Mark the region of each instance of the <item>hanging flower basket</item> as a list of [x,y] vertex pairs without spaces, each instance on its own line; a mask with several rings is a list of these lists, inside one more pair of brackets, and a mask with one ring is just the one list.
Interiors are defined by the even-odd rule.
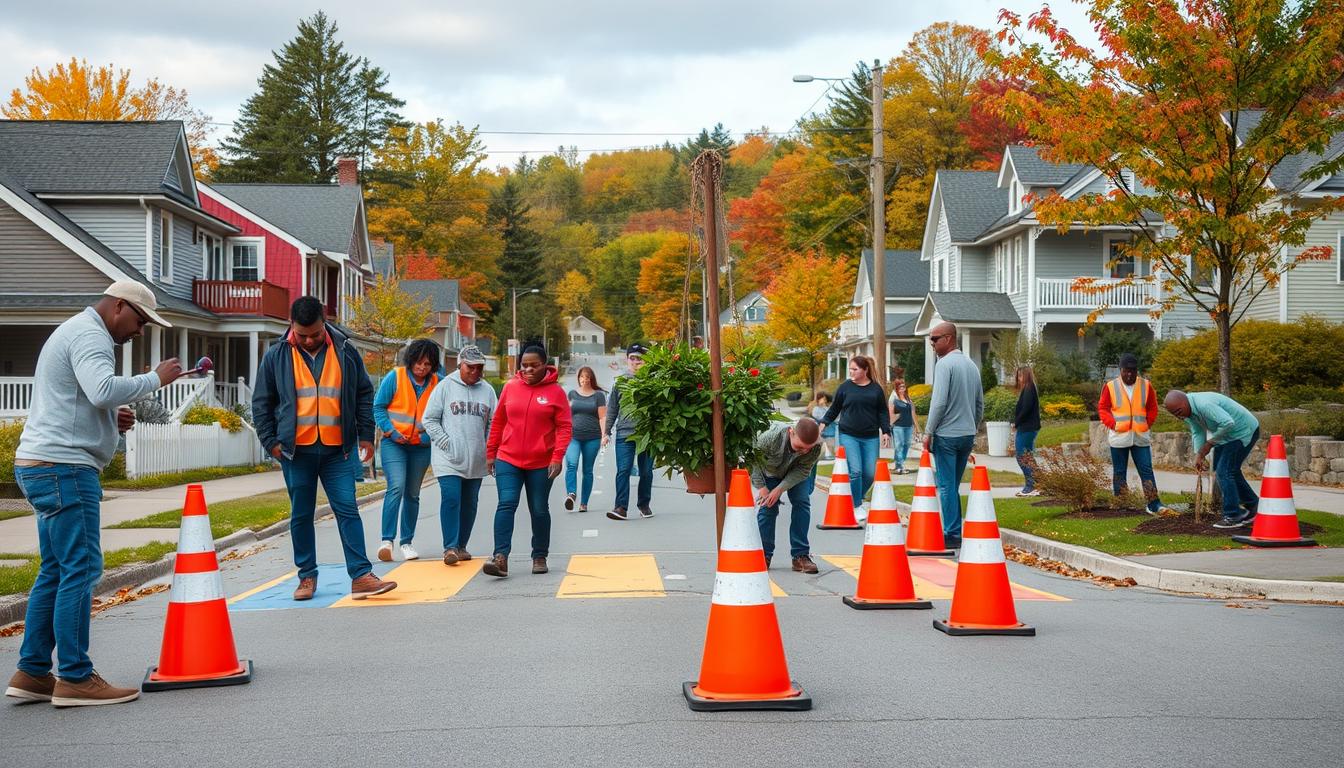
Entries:
[[704,466],[697,470],[683,473],[684,478],[688,493],[704,495],[714,493],[715,487],[714,469],[712,463]]

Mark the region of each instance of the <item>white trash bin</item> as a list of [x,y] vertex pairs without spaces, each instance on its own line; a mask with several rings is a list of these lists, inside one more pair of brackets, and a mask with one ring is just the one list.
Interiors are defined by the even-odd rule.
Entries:
[[1000,457],[1005,457],[1009,455],[1008,451],[1011,426],[1009,422],[1003,421],[986,422],[988,449],[989,456]]

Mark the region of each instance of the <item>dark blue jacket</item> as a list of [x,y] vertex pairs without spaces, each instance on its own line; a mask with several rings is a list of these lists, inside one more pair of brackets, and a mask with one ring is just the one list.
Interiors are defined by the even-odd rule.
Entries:
[[[293,458],[296,432],[296,401],[291,346],[287,336],[269,348],[260,362],[252,402],[254,426],[262,446],[269,453],[274,445],[279,444],[285,457]],[[341,413],[342,417],[342,447],[348,453],[356,448],[358,441],[373,441],[375,428],[372,412],[374,389],[358,351],[345,334],[329,324],[325,326],[332,339],[335,353],[342,367]]]

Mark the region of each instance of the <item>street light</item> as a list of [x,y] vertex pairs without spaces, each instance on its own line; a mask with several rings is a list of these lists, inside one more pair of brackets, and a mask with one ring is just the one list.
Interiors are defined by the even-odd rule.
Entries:
[[[873,303],[873,339],[874,361],[880,376],[888,376],[886,348],[885,309],[885,178],[882,114],[883,98],[882,75],[883,68],[879,60],[874,62],[871,72],[873,80],[870,100],[872,116],[872,155],[870,161],[870,193],[872,197],[873,213],[872,241],[873,259],[873,278],[871,288]],[[841,78],[823,78],[802,74],[793,76],[793,82],[805,83],[817,80],[832,82]]]
[[515,287],[511,287],[512,297],[512,339],[517,341],[517,297],[520,291],[525,293],[536,294],[540,294],[540,289],[536,288],[526,289],[522,289]]

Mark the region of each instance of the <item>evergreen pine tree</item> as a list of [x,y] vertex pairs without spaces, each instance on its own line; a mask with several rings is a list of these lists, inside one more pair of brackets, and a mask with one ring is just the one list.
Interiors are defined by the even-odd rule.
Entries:
[[275,63],[264,65],[257,92],[247,100],[230,136],[221,143],[227,159],[214,175],[220,181],[324,183],[335,179],[337,157],[352,156],[367,159],[368,150],[383,139],[391,125],[402,121],[396,110],[405,104],[386,91],[387,75],[380,69],[348,53],[337,36],[336,22],[320,11],[299,23],[297,35],[274,55]]
[[[515,175],[511,175],[500,188],[493,193],[487,208],[487,218],[491,226],[499,232],[504,242],[504,250],[498,262],[499,272],[503,281],[503,295],[495,311],[497,339],[511,338],[513,315],[513,288],[518,288],[518,331],[523,337],[540,336],[544,325],[551,336],[555,335],[556,323],[550,297],[546,294],[534,295],[525,292],[542,287],[542,241],[540,235],[531,228],[529,220],[530,206],[525,200],[522,181]],[[550,318],[549,322],[543,324],[543,318]]]

